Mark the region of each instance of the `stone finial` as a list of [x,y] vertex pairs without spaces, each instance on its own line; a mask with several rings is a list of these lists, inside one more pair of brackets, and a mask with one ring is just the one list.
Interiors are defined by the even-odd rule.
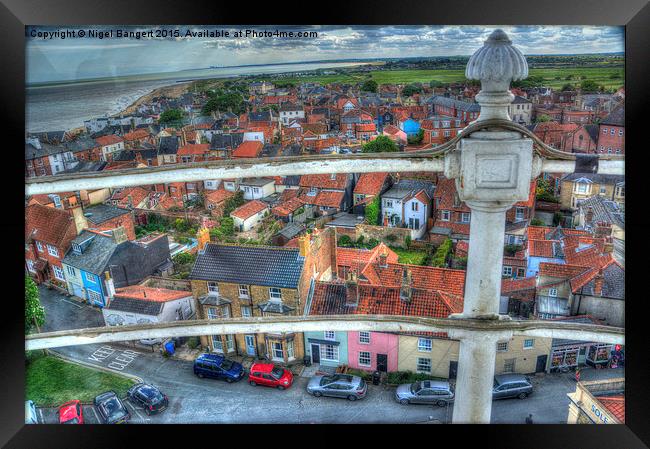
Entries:
[[467,78],[480,80],[482,90],[475,98],[481,106],[481,112],[478,121],[494,118],[510,119],[507,110],[514,97],[509,91],[511,81],[523,79],[528,76],[528,67],[526,59],[519,50],[515,48],[505,32],[498,28],[486,40],[483,47],[476,51],[470,58],[467,65],[465,74]]

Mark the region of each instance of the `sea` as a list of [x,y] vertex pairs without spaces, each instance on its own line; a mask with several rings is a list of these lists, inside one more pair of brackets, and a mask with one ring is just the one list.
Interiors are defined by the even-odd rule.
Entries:
[[114,115],[126,108],[142,96],[161,87],[192,80],[263,74],[294,73],[322,69],[345,67],[366,64],[359,62],[317,63],[283,64],[199,69],[157,74],[127,76],[75,82],[59,82],[27,86],[26,91],[26,132],[36,132],[68,130],[83,126],[84,120]]

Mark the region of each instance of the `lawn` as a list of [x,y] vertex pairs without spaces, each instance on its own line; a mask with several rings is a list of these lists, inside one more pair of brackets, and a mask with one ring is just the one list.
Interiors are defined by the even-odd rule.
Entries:
[[123,376],[93,369],[65,361],[59,358],[47,355],[34,358],[26,367],[26,398],[33,400],[37,406],[58,406],[70,400],[77,399],[84,403],[91,403],[96,396],[106,391],[113,390],[121,397],[125,397],[127,390],[136,382]]
[[402,264],[421,265],[425,265],[428,255],[426,251],[408,250],[402,248],[396,247],[391,247],[391,250],[398,254],[398,262]]

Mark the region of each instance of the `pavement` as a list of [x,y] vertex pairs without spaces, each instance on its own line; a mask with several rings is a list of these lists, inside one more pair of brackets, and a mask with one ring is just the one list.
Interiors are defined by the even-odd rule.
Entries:
[[[367,396],[362,400],[353,402],[336,398],[317,398],[306,393],[307,376],[296,376],[292,387],[284,391],[261,386],[252,387],[245,380],[232,384],[212,379],[200,379],[193,374],[191,361],[163,357],[157,352],[153,352],[125,343],[121,344],[99,344],[57,348],[54,352],[87,364],[138,377],[159,387],[169,398],[169,408],[159,415],[147,416],[143,411],[126,400],[125,404],[132,412],[132,423],[447,423],[451,421],[453,404],[446,407],[423,405],[401,405],[394,400],[394,387],[383,385],[369,385]],[[525,417],[532,413],[534,423],[566,423],[569,401],[567,394],[576,390],[573,372],[531,376],[535,393],[523,400],[507,399],[493,402],[492,423],[524,423]],[[46,310],[46,322],[42,330],[54,330],[104,325],[99,309],[79,303],[53,291],[42,292],[41,300]],[[582,369],[581,378],[587,380],[624,376],[624,369]],[[55,409],[38,409],[45,423],[56,422]],[[83,406],[87,422],[94,422],[96,415],[92,405]]]

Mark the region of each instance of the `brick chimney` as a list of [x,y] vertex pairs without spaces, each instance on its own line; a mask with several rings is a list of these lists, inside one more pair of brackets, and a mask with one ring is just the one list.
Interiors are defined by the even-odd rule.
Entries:
[[597,276],[594,278],[594,282],[593,293],[596,296],[600,296],[602,295],[602,291],[604,279],[602,269],[600,269]]
[[400,290],[400,299],[406,303],[410,303],[412,296],[412,276],[411,272],[409,268],[404,268],[403,272]]
[[311,236],[312,235],[308,234],[303,235],[305,236],[299,237],[298,241],[299,251],[300,256],[305,257],[307,257],[308,252],[310,245],[311,240]]
[[210,236],[209,229],[206,227],[201,227],[197,232],[198,250],[201,254],[205,249],[206,245],[210,242]]
[[588,208],[585,214],[585,225],[592,222],[594,213],[593,208],[594,207],[588,207]]
[[614,249],[613,240],[611,236],[609,237],[605,237],[605,242],[603,246],[603,252],[607,254],[612,254]]
[[379,263],[379,267],[382,268],[386,268],[388,267],[387,262],[388,254],[386,249],[384,247],[379,255],[379,259],[378,257]]
[[594,236],[600,238],[605,237],[610,237],[612,234],[612,227],[610,223],[600,221],[596,223]]
[[351,269],[351,270],[347,272],[346,277],[345,285],[346,289],[346,306],[358,306],[359,300],[359,288],[357,279],[357,275],[356,271]]

